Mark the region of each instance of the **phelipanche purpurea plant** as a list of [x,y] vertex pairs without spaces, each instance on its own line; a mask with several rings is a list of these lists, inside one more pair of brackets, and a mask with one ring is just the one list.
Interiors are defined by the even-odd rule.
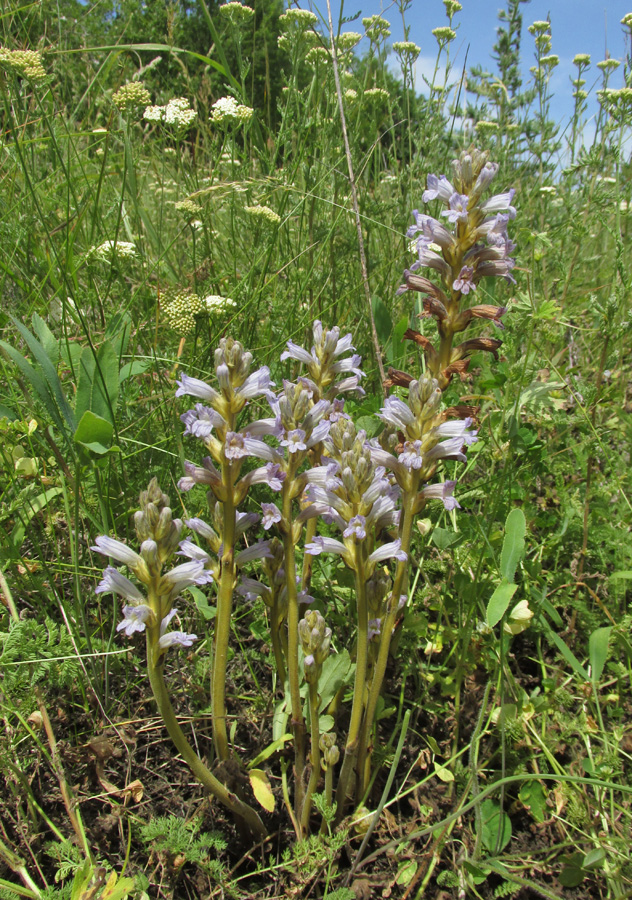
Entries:
[[[215,354],[214,385],[183,374],[175,394],[193,396],[199,402],[182,416],[186,435],[201,441],[207,453],[200,465],[187,461],[179,489],[207,488],[210,524],[201,518],[173,519],[168,500],[154,480],[141,496],[141,508],[135,517],[140,553],[113,539],[98,537],[94,549],[125,564],[145,590],[109,566],[97,590],[119,593],[126,601],[121,629],[128,635],[146,631],[149,682],[170,736],[198,779],[260,839],[266,831],[256,810],[212,774],[189,744],[173,713],[163,675],[165,655],[172,646],[192,647],[197,635],[168,630],[179,594],[194,583],[216,591],[211,709],[215,751],[220,762],[232,759],[227,729],[226,674],[234,599],[260,597],[269,609],[269,625],[278,685],[286,687],[294,748],[293,805],[287,808],[298,836],[310,830],[313,799],[324,771],[325,798],[333,803],[335,770],[340,760],[335,798],[339,820],[350,802],[361,803],[370,785],[373,748],[377,739],[375,721],[396,621],[409,601],[408,568],[414,521],[429,501],[440,499],[447,510],[458,508],[454,480],[437,480],[437,469],[447,460],[465,461],[464,448],[477,439],[470,407],[444,407],[442,395],[455,373],[464,373],[472,353],[482,349],[497,354],[499,339],[478,336],[454,347],[454,336],[481,318],[500,326],[504,309],[488,305],[464,306],[484,276],[500,276],[513,281],[507,225],[515,215],[512,190],[484,201],[481,197],[499,168],[474,148],[454,162],[453,182],[430,174],[424,201],[442,200],[447,224],[417,212],[408,236],[414,239],[419,261],[405,275],[403,290],[421,291],[424,313],[437,321],[439,346],[414,330],[407,334],[426,351],[426,372],[419,378],[390,370],[388,384],[408,396],[388,395],[378,415],[385,427],[380,436],[370,441],[345,410],[344,393],[361,393],[362,370],[349,336],[315,322],[310,351],[290,341],[280,359],[297,361],[304,371],[276,392],[267,366],[251,373],[252,357],[237,340],[223,338]],[[354,575],[355,601],[349,613],[354,623],[348,635],[333,635],[327,624],[327,598],[307,594],[308,565],[297,566],[302,552],[304,559],[334,553]],[[328,656],[347,639],[355,662],[351,709],[338,708],[333,728],[321,729],[318,685]],[[261,503],[261,515],[244,509],[252,486],[266,484],[274,496]],[[277,536],[239,548],[242,537],[258,523]],[[254,419],[251,400],[266,400],[272,415]],[[441,285],[414,271],[424,266],[441,274]],[[256,572],[242,570],[255,560],[264,561]],[[185,524],[205,546],[182,534]],[[177,555],[189,560],[169,569]],[[259,462],[245,471],[248,458]]]

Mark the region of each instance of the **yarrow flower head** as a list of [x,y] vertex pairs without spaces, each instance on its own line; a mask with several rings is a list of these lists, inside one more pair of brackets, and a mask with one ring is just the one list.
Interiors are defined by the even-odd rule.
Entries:
[[275,211],[264,205],[256,205],[252,206],[245,206],[244,211],[252,218],[259,222],[264,222],[270,225],[277,225],[281,222],[281,218]]
[[582,67],[590,65],[591,59],[590,54],[581,53],[574,56],[573,60],[573,64],[579,67]]
[[236,302],[231,298],[218,295],[208,295],[202,300],[204,311],[210,314],[216,314],[236,307]]
[[136,257],[136,245],[132,242],[107,240],[100,245],[92,247],[88,252],[87,257],[97,259],[103,261],[111,261],[116,257],[123,259],[131,259]]
[[150,101],[150,96],[149,92],[143,83],[138,81],[133,81],[121,86],[112,97],[112,101],[122,114],[131,114],[141,108],[146,108]]
[[166,317],[170,325],[179,335],[184,336],[194,331],[197,316],[204,311],[203,302],[197,294],[185,290],[169,294],[163,308]]
[[287,9],[279,18],[279,24],[285,30],[289,30],[293,25],[302,30],[312,29],[318,23],[318,18],[315,13],[308,10],[300,9]]
[[453,41],[456,37],[456,31],[448,26],[441,26],[431,30],[439,45]]
[[44,67],[41,55],[38,51],[28,50],[9,50],[8,48],[0,47],[0,69],[5,69],[20,77],[25,78],[37,85],[44,84],[50,79]]
[[222,97],[215,102],[212,106],[210,120],[215,123],[225,126],[232,125],[247,124],[252,119],[253,113],[253,109],[237,102],[234,97]]
[[254,15],[254,9],[234,0],[219,6],[219,13],[232,24],[238,26],[248,23]]
[[143,118],[147,121],[161,123],[174,129],[177,134],[183,134],[197,118],[197,112],[190,107],[189,102],[186,98],[176,98],[171,100],[165,106],[149,106],[144,110]]
[[373,15],[362,19],[362,23],[365,29],[365,33],[371,42],[376,43],[389,37],[391,33],[390,28],[390,22],[379,15]]
[[411,62],[415,62],[421,52],[421,48],[413,42],[407,41],[401,41],[399,42],[394,42],[392,46],[396,54],[401,58]]

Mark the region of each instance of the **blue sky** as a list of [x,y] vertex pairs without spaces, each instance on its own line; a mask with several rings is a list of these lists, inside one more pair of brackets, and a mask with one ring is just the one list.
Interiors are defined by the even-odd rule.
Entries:
[[[557,122],[569,119],[573,106],[571,78],[577,75],[571,59],[578,53],[591,54],[591,66],[585,76],[585,90],[601,86],[601,73],[594,65],[609,53],[612,58],[622,60],[627,49],[620,20],[628,12],[632,12],[632,0],[531,0],[521,7],[523,18],[522,53],[524,68],[523,80],[530,78],[529,66],[533,64],[534,41],[526,28],[535,20],[545,20],[550,13],[552,28],[552,53],[559,56],[560,64],[554,71],[551,82],[553,116]],[[458,25],[457,38],[451,46],[455,71],[461,69],[469,46],[467,66],[478,64],[495,72],[491,55],[498,25],[498,10],[505,7],[503,0],[461,0],[463,8],[453,22]],[[431,75],[436,57],[436,43],[431,33],[433,27],[448,24],[442,0],[412,0],[406,15],[406,23],[411,26],[409,38],[421,47],[421,55],[417,63],[418,90],[424,89],[420,73]],[[355,22],[344,23],[342,30],[363,31],[361,17],[379,13],[391,23],[391,41],[402,40],[404,36],[401,15],[394,0],[331,0],[335,28],[342,7],[346,18],[362,13]],[[294,5],[312,9],[326,18],[327,0],[298,0]],[[623,65],[611,75],[610,87],[623,86]],[[588,110],[588,116],[594,115],[598,107],[593,98]],[[366,38],[358,47],[362,52],[368,44]]]

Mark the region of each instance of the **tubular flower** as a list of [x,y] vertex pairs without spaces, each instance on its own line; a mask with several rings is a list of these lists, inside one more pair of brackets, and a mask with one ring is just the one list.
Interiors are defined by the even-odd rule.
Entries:
[[[432,316],[437,320],[440,342],[438,349],[430,339],[410,329],[404,336],[423,347],[428,370],[444,391],[455,373],[465,374],[468,362],[464,357],[475,350],[470,344],[467,351],[452,346],[454,334],[467,328],[475,318],[489,318],[497,326],[505,309],[484,306],[462,309],[463,301],[476,290],[481,280],[486,277],[500,277],[514,284],[512,272],[516,262],[510,255],[516,247],[507,234],[508,223],[517,216],[513,202],[515,190],[511,189],[482,201],[482,196],[498,173],[499,165],[487,160],[486,154],[471,148],[454,161],[452,181],[445,176],[428,175],[423,200],[426,204],[437,200],[444,206],[441,216],[447,219],[451,229],[436,219],[417,210],[412,211],[415,222],[408,231],[406,236],[413,239],[418,259],[404,274],[404,281],[397,293],[413,290],[424,294],[422,316]],[[412,273],[426,267],[439,275],[441,288],[428,278]],[[477,348],[494,352],[498,349],[482,345]]]
[[[324,399],[332,400],[342,392],[354,391],[361,396],[365,393],[359,384],[364,372],[360,368],[361,358],[357,355],[341,358],[344,354],[354,350],[351,333],[341,338],[339,328],[324,329],[320,320],[315,320],[313,327],[313,345],[310,352],[291,341],[287,341],[287,348],[281,355],[281,361],[293,359],[304,364],[307,368],[308,377],[304,380],[313,392],[315,402]],[[341,381],[335,381],[340,374],[354,373]]]

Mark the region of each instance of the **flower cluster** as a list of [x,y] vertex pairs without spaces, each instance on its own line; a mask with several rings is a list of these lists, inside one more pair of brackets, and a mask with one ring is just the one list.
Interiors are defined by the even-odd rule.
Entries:
[[88,258],[104,261],[110,261],[115,257],[130,259],[136,257],[136,247],[134,242],[107,240],[101,244],[91,247],[86,254]]
[[175,209],[182,214],[189,220],[194,219],[200,215],[202,211],[202,207],[194,201],[188,198],[175,202]]
[[198,636],[180,631],[167,631],[169,624],[177,614],[174,604],[183,590],[192,585],[204,585],[213,580],[211,574],[205,571],[203,563],[195,560],[176,566],[165,572],[164,567],[172,557],[179,543],[183,525],[181,519],[173,519],[168,497],[160,490],[156,479],[152,479],[147,490],[140,494],[140,509],[134,516],[136,533],[140,544],[140,553],[136,552],[120,541],[104,536],[98,536],[92,550],[115,559],[126,566],[146,589],[146,597],[133,582],[113,567],[109,566],[104,570],[104,576],[95,593],[115,593],[127,601],[123,609],[124,617],[116,628],[129,636],[149,629],[156,633],[157,640],[155,650],[159,655],[174,646],[190,647]]
[[[281,361],[293,359],[302,363],[307,367],[307,377],[301,380],[312,390],[315,402],[324,398],[333,401],[340,394],[353,391],[361,397],[364,393],[359,383],[364,374],[360,368],[361,358],[357,355],[343,356],[353,349],[351,333],[341,337],[339,328],[325,329],[320,321],[316,320],[313,326],[313,345],[310,352],[291,341],[287,341],[287,349],[281,354]],[[337,380],[342,375],[342,380]]]
[[8,48],[0,47],[0,68],[5,68],[17,75],[26,78],[35,84],[43,84],[48,80],[48,76],[43,64],[41,55],[38,51],[28,50],[9,50]]
[[392,46],[393,50],[400,58],[409,62],[415,62],[421,52],[421,48],[413,42],[407,41],[402,41],[400,42],[394,42]]
[[224,311],[230,308],[235,308],[237,304],[233,299],[219,295],[207,295],[202,301],[205,312],[212,314]]
[[143,117],[146,121],[159,123],[173,128],[177,133],[182,134],[187,130],[197,117],[197,112],[189,106],[189,101],[185,98],[174,98],[163,106],[149,106],[145,109]]
[[[441,345],[437,349],[427,337],[409,328],[404,337],[416,342],[425,352],[429,371],[438,381],[441,389],[445,388],[455,373],[463,374],[467,370],[470,355],[480,350],[496,353],[502,341],[484,337],[468,340],[453,348],[453,335],[465,330],[474,319],[487,319],[501,329],[505,308],[484,304],[462,308],[463,299],[476,292],[479,282],[486,277],[501,277],[513,283],[512,270],[516,262],[510,255],[515,247],[508,234],[508,223],[517,215],[512,203],[515,191],[511,189],[483,201],[481,197],[498,172],[498,164],[488,162],[486,154],[472,148],[453,162],[453,182],[445,176],[428,175],[427,188],[422,199],[426,204],[438,199],[444,207],[440,215],[447,220],[446,224],[417,210],[412,211],[416,223],[408,229],[407,236],[413,239],[418,259],[404,274],[405,282],[399,289],[399,294],[410,289],[424,294],[422,317],[432,316],[437,322]],[[441,287],[425,276],[414,274],[419,268],[427,268],[440,275]]]
[[[212,107],[210,119],[214,123],[223,125],[244,124],[248,123],[251,119],[253,115],[253,109],[247,106],[240,104],[232,97],[222,97],[215,102]],[[241,4],[234,4],[238,6]]]
[[195,328],[195,319],[203,310],[203,302],[198,295],[189,291],[184,290],[169,294],[163,308],[164,312],[169,324],[180,336],[184,336],[192,332]]
[[254,9],[244,5],[236,0],[232,0],[232,2],[225,3],[219,7],[220,14],[232,24],[238,26],[246,23],[250,21],[254,15]]
[[318,18],[315,13],[308,10],[300,9],[287,9],[279,18],[279,25],[285,31],[289,31],[293,26],[303,31],[313,28],[318,23]]
[[259,222],[262,222],[273,225],[277,225],[281,222],[281,218],[277,213],[267,206],[258,204],[253,206],[245,206],[244,211],[252,218]]
[[390,28],[390,23],[379,15],[373,15],[362,19],[362,23],[365,29],[365,33],[371,42],[376,43],[389,37],[391,33]]
[[136,81],[122,85],[115,93],[112,98],[112,101],[122,114],[128,114],[133,113],[138,109],[147,107],[150,102],[150,96],[149,92],[142,82]]
[[448,26],[441,26],[432,30],[432,33],[441,47],[445,44],[453,41],[456,37],[456,31]]

